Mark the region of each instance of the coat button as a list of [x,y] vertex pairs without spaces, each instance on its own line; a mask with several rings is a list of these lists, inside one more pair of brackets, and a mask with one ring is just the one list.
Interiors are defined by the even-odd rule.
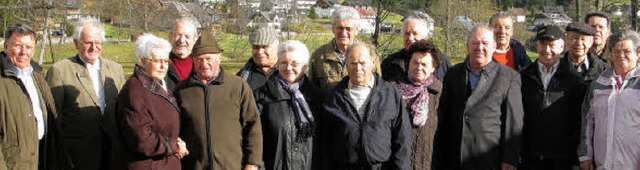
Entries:
[[467,122],[468,120],[469,122],[470,118],[469,116],[465,116],[464,118]]

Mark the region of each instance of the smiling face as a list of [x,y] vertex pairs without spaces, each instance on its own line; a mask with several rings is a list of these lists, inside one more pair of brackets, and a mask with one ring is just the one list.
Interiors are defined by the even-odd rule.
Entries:
[[353,85],[359,86],[363,86],[367,84],[370,80],[372,75],[373,65],[372,59],[368,49],[363,45],[357,45],[349,48],[356,48],[346,55],[348,55],[346,61],[347,65],[347,69],[350,80]]
[[467,41],[467,51],[469,55],[469,61],[472,66],[478,66],[482,67],[491,61],[494,51],[495,53],[496,45],[492,32],[490,30],[482,28],[478,28],[480,29],[475,29],[473,33],[469,37]]
[[278,62],[278,66],[279,74],[286,82],[290,83],[294,83],[298,81],[302,76],[308,65],[304,64],[300,64],[302,63],[296,59],[297,54],[296,51],[290,51],[292,52],[287,52],[283,53]]
[[172,46],[172,53],[181,58],[185,58],[190,55],[197,38],[195,34],[197,31],[194,25],[186,21],[178,21],[173,31],[170,32],[169,39]]
[[82,31],[79,39],[74,41],[77,50],[79,55],[83,60],[83,61],[87,63],[94,64],[98,60],[101,55],[102,51],[103,32],[99,29],[93,26],[88,25],[84,27]]
[[590,47],[592,46],[593,42],[593,36],[587,35],[573,31],[569,31],[566,36],[565,39],[566,46],[568,49],[569,56],[577,58],[586,57],[587,54]]
[[194,57],[194,64],[195,70],[197,74],[196,74],[201,81],[206,82],[210,81],[218,74],[221,54],[219,53],[215,54],[211,53],[205,53],[207,54],[202,54]]
[[546,66],[550,66],[556,63],[559,59],[564,48],[564,41],[561,39],[554,40],[550,39],[546,39],[548,40],[540,40],[536,41],[536,48],[539,54],[539,61],[545,65]]
[[611,52],[612,61],[614,66],[614,68],[617,74],[626,73],[630,71],[634,68],[636,67],[638,58],[638,53],[635,49],[633,41],[629,39],[621,41],[620,41],[615,44]]
[[509,43],[510,40],[513,34],[513,23],[512,19],[508,18],[496,18],[498,19],[494,19],[490,26],[494,29],[494,32],[495,40],[498,46],[504,47],[508,47]]
[[403,30],[404,50],[408,50],[411,45],[417,41],[425,39],[429,38],[428,37],[428,32],[429,32],[427,27],[419,27],[419,25],[415,19],[411,19],[403,26]]
[[430,75],[435,71],[435,68],[433,62],[433,56],[429,53],[423,53],[415,52],[417,53],[413,53],[409,64],[409,71],[408,73],[409,79],[415,82],[425,82]]
[[4,44],[4,48],[7,56],[10,62],[17,67],[21,69],[27,68],[30,64],[31,58],[32,60],[35,44],[35,40],[32,34],[24,34],[16,33],[11,36]]
[[352,44],[354,39],[355,39],[357,30],[356,24],[354,24],[352,20],[346,19],[348,20],[341,20],[334,22],[332,29],[332,31],[335,37],[337,45],[340,46],[347,46]]

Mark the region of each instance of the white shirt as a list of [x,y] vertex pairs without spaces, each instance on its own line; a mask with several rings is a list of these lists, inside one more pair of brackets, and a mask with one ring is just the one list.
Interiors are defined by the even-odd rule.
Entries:
[[85,62],[85,66],[87,69],[89,73],[89,75],[92,81],[92,85],[96,94],[96,96],[99,102],[99,106],[101,110],[102,113],[104,113],[106,102],[105,103],[104,90],[101,75],[101,63],[99,59],[93,64],[92,64]]
[[589,62],[588,57],[587,55],[582,63],[576,63],[572,61],[574,60],[571,60],[573,64],[574,67],[578,67],[577,70],[579,72],[588,71],[586,70],[582,70],[579,66],[583,64],[584,64],[587,69],[589,69]]
[[15,66],[11,65],[11,69],[15,72],[17,76],[21,81],[26,89],[30,99],[34,117],[37,124],[38,132],[38,139],[42,139],[44,137],[45,129],[42,106],[40,101],[41,99],[39,95],[38,89],[36,86],[32,76],[33,68],[30,66],[24,69],[21,69]]
[[541,79],[544,87],[544,90],[546,90],[551,79],[557,70],[557,69],[559,65],[559,61],[555,61],[557,62],[551,66],[553,67],[549,68],[548,68],[543,64],[539,61],[538,62],[538,66],[540,74]]
[[348,90],[349,96],[352,99],[353,103],[359,114],[360,118],[364,118],[364,103],[372,90],[375,84],[375,76],[372,75],[372,76],[367,85],[363,86],[357,86],[353,85],[349,80],[348,86]]

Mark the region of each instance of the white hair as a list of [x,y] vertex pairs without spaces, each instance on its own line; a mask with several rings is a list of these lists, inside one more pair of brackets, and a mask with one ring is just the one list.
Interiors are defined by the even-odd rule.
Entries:
[[85,28],[89,26],[90,27],[97,28],[97,30],[96,31],[91,33],[92,34],[100,34],[102,40],[106,39],[105,38],[105,28],[101,22],[97,19],[92,17],[83,17],[79,18],[75,25],[72,36],[74,40],[79,40],[81,37],[82,32]]
[[296,40],[289,40],[282,43],[278,46],[278,53],[277,51],[279,61],[282,56],[284,56],[284,53],[288,53],[295,52],[295,58],[299,63],[300,64],[305,65],[309,62],[310,58],[310,54],[308,49],[306,45],[300,41]]
[[412,21],[416,24],[415,27],[416,28],[419,30],[421,30],[425,31],[424,34],[425,36],[429,37],[430,33],[429,25],[426,20],[418,18],[413,16],[410,16],[406,18],[405,19],[403,22],[403,26],[401,32],[404,34],[406,30],[405,29],[406,25],[410,22]]
[[183,23],[182,27],[189,26],[193,27],[193,32],[191,32],[194,37],[192,38],[197,38],[198,34],[197,26],[193,20],[189,18],[183,17],[184,18],[179,18],[175,20],[174,24],[170,32],[170,34],[176,33],[175,32],[175,31],[179,23]]
[[337,22],[345,20],[350,20],[350,23],[353,23],[355,28],[359,30],[361,22],[360,19],[360,15],[358,11],[355,8],[346,6],[342,6],[340,7],[339,7],[333,12],[332,17],[333,21],[332,26],[336,24]]
[[171,51],[171,44],[166,40],[158,37],[152,34],[146,33],[138,38],[138,39],[135,43],[135,52],[139,60],[146,59],[156,58],[163,59],[168,59]]

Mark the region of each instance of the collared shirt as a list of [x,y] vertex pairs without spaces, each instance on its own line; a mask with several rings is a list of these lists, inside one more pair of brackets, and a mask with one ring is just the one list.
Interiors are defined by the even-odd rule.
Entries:
[[539,61],[538,62],[538,67],[540,74],[541,79],[544,87],[544,90],[546,90],[551,79],[557,70],[558,67],[560,62],[558,61],[557,60],[555,64],[553,64],[551,68],[548,68],[543,64]]
[[[484,68],[480,70],[481,71],[477,73],[473,72],[472,67],[471,69],[470,63],[467,63],[467,67],[466,68],[468,72],[469,81],[470,87],[471,85],[471,90],[474,90],[477,85],[477,84],[481,77],[482,72],[484,72]],[[491,60],[490,62],[492,62]]]
[[356,86],[351,83],[351,81],[349,81],[348,86],[348,91],[350,99],[352,100],[355,107],[358,111],[358,113],[361,119],[364,117],[365,110],[364,103],[375,85],[375,76],[372,75],[372,76],[368,83],[364,86]]
[[89,75],[92,81],[92,85],[96,94],[96,96],[99,102],[99,106],[103,114],[105,110],[106,100],[105,102],[104,90],[101,75],[101,65],[100,59],[96,60],[97,61],[93,64],[86,62],[80,57],[81,60],[85,63],[85,67],[86,67],[89,73]]
[[[589,61],[588,56],[585,56],[585,58],[583,62],[581,63],[576,63],[572,61],[574,60],[571,60],[574,67],[575,69],[576,67],[576,71],[582,73],[582,72],[586,72],[589,68]],[[583,68],[585,69],[587,70],[583,70]]]
[[44,113],[42,107],[40,100],[41,100],[39,92],[37,87],[32,76],[33,68],[30,66],[24,69],[21,69],[11,64],[11,68],[16,74],[23,84],[28,94],[30,99],[34,117],[37,124],[38,132],[38,139],[42,139],[44,137],[45,129],[43,114]]
[[343,65],[344,65],[346,59],[345,52],[340,51],[337,45],[336,39],[334,38],[332,42],[333,45],[336,53],[338,56],[338,57]]

